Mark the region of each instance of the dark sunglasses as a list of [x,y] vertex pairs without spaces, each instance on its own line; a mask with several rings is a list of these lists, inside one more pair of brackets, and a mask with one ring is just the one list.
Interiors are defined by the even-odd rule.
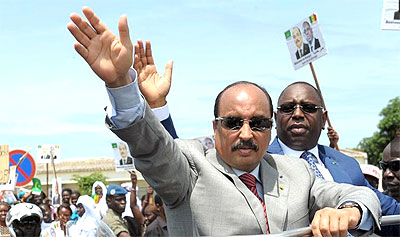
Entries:
[[396,172],[400,170],[400,160],[394,160],[396,161],[386,162],[380,161],[379,163],[381,168],[382,168],[383,172],[384,171],[389,168],[392,171]]
[[243,126],[244,122],[244,121],[248,121],[249,123],[250,128],[254,131],[263,131],[271,129],[272,127],[273,122],[271,118],[258,117],[254,117],[250,119],[243,119],[239,117],[235,117],[229,116],[231,117],[219,117],[215,118],[215,121],[221,121],[222,127],[232,130],[238,130]]
[[37,225],[38,223],[38,221],[34,220],[23,220],[19,223],[22,225]]
[[314,113],[318,111],[318,109],[323,109],[323,107],[322,106],[318,106],[314,104],[310,103],[297,104],[291,103],[287,103],[289,104],[283,104],[277,107],[278,110],[282,113],[287,114],[291,114],[296,108],[300,108],[304,113],[310,113],[308,114]]

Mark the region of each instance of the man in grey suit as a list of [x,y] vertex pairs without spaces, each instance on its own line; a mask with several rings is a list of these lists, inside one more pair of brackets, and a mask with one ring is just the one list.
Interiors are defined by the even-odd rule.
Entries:
[[[126,16],[121,17],[119,23],[120,39],[113,35],[93,12],[88,7],[82,10],[89,22],[88,24],[77,13],[70,16],[74,24],[69,24],[68,28],[77,41],[74,48],[87,62],[95,73],[105,82],[115,113],[106,117],[106,122],[110,129],[129,145],[137,168],[165,202],[169,234],[173,236],[262,234],[279,232],[309,225],[312,221],[312,229],[315,236],[346,235],[348,229],[355,229],[355,234],[371,230],[377,225],[380,214],[379,202],[373,192],[366,188],[328,182],[316,177],[305,161],[284,156],[266,154],[271,135],[270,130],[272,126],[272,104],[269,95],[261,86],[248,82],[238,82],[226,87],[217,97],[214,109],[215,119],[213,123],[216,149],[211,149],[205,152],[201,143],[196,140],[174,140],[162,126],[140,94],[138,86],[149,83],[151,90],[141,92],[152,102],[152,95],[166,94],[161,85],[165,85],[172,72],[172,62],[168,63],[163,77],[159,76],[155,68],[149,41],[145,50],[140,40],[135,46],[134,66],[137,71],[131,70],[133,45],[130,40]],[[165,104],[165,97],[158,102]]]

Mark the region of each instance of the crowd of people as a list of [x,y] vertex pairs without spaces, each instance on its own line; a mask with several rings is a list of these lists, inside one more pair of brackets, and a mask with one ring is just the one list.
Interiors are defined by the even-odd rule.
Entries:
[[[321,95],[315,87],[305,82],[295,82],[284,88],[277,101],[277,110],[273,111],[273,102],[266,89],[252,82],[241,81],[230,84],[218,94],[215,101],[213,126],[215,143],[206,150],[200,141],[179,139],[170,116],[161,118],[151,111],[157,108],[167,114],[166,98],[170,88],[173,62],[168,62],[163,77],[158,74],[154,64],[150,42],[144,43],[140,40],[133,46],[130,39],[126,16],[122,16],[119,22],[119,39],[104,25],[91,9],[86,7],[82,10],[88,21],[76,14],[71,15],[72,22],[68,28],[77,41],[74,48],[84,58],[95,73],[105,82],[112,108],[106,118],[107,125],[115,134],[128,144],[136,166],[149,184],[146,194],[140,200],[137,196],[137,179],[135,171],[130,171],[131,185],[125,186],[111,184],[107,187],[101,182],[94,182],[91,196],[83,195],[66,188],[62,190],[61,206],[52,206],[44,191],[39,196],[28,192],[18,195],[18,201],[11,209],[8,203],[0,202],[0,229],[2,236],[153,236],[244,235],[277,233],[310,225],[313,236],[343,236],[373,233],[385,236],[400,235],[400,225],[380,226],[380,216],[400,215],[400,131],[383,152],[382,166],[385,192],[381,192],[368,182],[356,160],[334,149],[339,137],[333,128],[328,127],[329,146],[317,144],[327,119],[327,111],[323,108]],[[274,117],[277,135],[270,144]]]
[[34,194],[30,191],[22,192],[17,195],[18,197],[16,202],[11,203],[0,201],[0,236],[36,236],[49,237],[78,236],[82,237],[109,236],[168,236],[165,213],[162,200],[149,185],[147,192],[139,199],[136,194],[137,190],[137,177],[135,171],[129,171],[131,178],[131,184],[122,186],[113,184],[106,186],[101,182],[97,181],[93,184],[92,195],[80,195],[80,193],[67,188],[62,189],[62,203],[59,205],[53,205],[43,190],[40,194]]

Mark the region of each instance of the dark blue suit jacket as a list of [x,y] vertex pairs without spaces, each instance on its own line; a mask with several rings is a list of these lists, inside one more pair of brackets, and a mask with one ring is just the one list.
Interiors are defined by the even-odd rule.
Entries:
[[[400,204],[396,200],[389,196],[385,195],[376,189],[371,186],[365,178],[362,172],[358,163],[355,159],[329,147],[318,144],[319,157],[329,171],[333,178],[335,182],[342,183],[346,183],[359,186],[364,186],[368,187],[374,191],[378,197],[381,203],[382,215],[396,215],[400,214]],[[400,226],[388,226],[386,227],[382,227],[382,232],[375,232],[381,235],[388,236],[396,236],[400,235]],[[267,152],[274,154],[279,154],[284,155],[283,151],[276,137],[270,145]]]

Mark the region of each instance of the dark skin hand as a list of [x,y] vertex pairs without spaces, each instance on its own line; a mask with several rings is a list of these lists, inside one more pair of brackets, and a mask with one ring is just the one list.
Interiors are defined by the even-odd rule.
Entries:
[[337,147],[338,142],[339,138],[339,136],[337,132],[331,127],[328,126],[328,132],[327,134],[330,142],[329,147],[333,148]]
[[130,199],[130,205],[131,209],[136,221],[140,224],[142,224],[145,222],[145,218],[140,210],[137,205],[136,200],[136,196],[137,176],[135,172],[133,171],[128,171],[130,174],[132,185],[132,187]]

